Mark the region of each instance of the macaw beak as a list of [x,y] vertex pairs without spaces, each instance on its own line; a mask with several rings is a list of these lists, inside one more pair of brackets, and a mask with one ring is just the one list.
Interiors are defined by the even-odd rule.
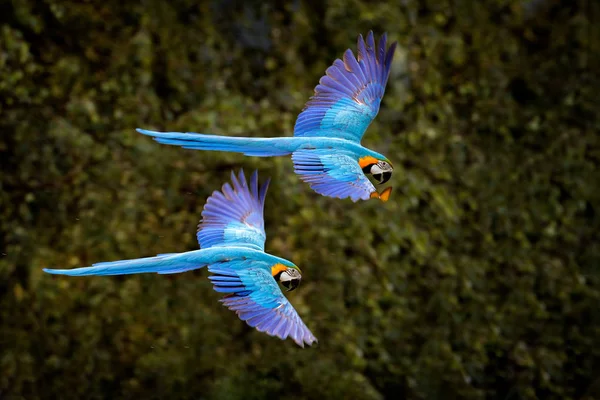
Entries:
[[390,171],[386,171],[388,172],[383,172],[379,174],[374,174],[372,175],[374,179],[379,183],[377,184],[383,184],[387,182],[391,177],[392,176],[392,172]]
[[380,193],[379,193],[376,191],[372,192],[370,196],[372,198],[377,198],[384,202],[386,202],[388,201],[392,191],[392,187],[389,187],[385,189]]

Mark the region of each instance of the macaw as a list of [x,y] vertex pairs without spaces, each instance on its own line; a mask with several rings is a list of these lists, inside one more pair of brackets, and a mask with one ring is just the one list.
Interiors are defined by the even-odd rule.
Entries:
[[201,268],[207,266],[214,290],[226,294],[220,301],[231,310],[235,311],[239,318],[259,331],[284,339],[290,336],[299,346],[310,345],[318,341],[301,319],[278,286],[278,281],[289,291],[296,289],[302,280],[300,268],[288,260],[266,253],[264,247],[266,238],[263,214],[265,197],[270,179],[259,188],[257,172],[253,173],[249,186],[242,170],[238,176],[231,174],[232,185],[225,183],[220,192],[215,190],[207,200],[197,232],[200,249],[181,253],[160,254],[154,257],[98,263],[88,267],[69,269],[44,269],[46,273],[74,276],[103,275],[117,275],[143,273],[174,274]]
[[194,133],[160,132],[138,129],[139,133],[150,136],[160,143],[180,146],[188,149],[235,152],[251,156],[265,157],[291,155],[295,172],[319,194],[339,198],[350,198],[354,202],[375,197],[387,202],[391,192],[391,186],[379,193],[365,174],[370,174],[381,185],[390,179],[393,169],[391,162],[383,155],[362,146],[360,141],[367,128],[378,113],[389,75],[396,42],[386,49],[387,37],[384,33],[376,47],[372,32],[368,33],[366,41],[359,34],[357,58],[349,48],[343,55],[343,60],[336,59],[320,80],[313,95],[299,115],[295,124],[293,137],[258,138],[220,136]]

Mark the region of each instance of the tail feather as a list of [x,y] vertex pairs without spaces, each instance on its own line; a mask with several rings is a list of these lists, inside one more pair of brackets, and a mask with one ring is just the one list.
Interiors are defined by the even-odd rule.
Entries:
[[170,132],[159,132],[146,130],[137,128],[137,131],[142,134],[151,136],[158,142],[163,144],[179,146],[188,149],[214,151],[223,151],[241,153],[250,156],[267,157],[289,155],[295,150],[294,145],[294,138],[285,137],[275,138],[260,138],[234,137],[213,135],[194,133]]
[[103,262],[94,264],[90,267],[86,267],[71,269],[43,269],[46,273],[73,276],[82,276],[97,275],[101,276],[112,275],[119,275],[141,273],[150,273],[152,272],[161,274],[178,273],[200,268],[207,265],[200,260],[194,259],[194,257],[181,257],[184,253],[176,253],[174,254],[164,254],[153,257],[109,262]]

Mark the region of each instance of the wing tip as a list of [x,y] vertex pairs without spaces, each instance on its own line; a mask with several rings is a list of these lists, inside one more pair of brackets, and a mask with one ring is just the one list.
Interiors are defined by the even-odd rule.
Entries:
[[[74,276],[82,276],[81,269],[83,269],[84,268],[63,269],[57,269],[43,268],[42,270],[46,273],[53,275]],[[86,268],[91,268],[89,267],[83,267]]]
[[136,128],[136,131],[141,134],[146,135],[147,135],[151,136],[153,132],[145,129],[140,128]]
[[[259,190],[259,181],[258,170],[254,170],[250,178],[249,185],[242,167],[238,173],[237,178],[233,170],[231,172],[231,180],[236,190],[245,189],[249,191],[253,198],[257,200],[264,207],[264,202],[269,185],[271,181],[271,177],[267,177],[262,184]],[[223,184],[226,185],[227,183]]]
[[156,136],[164,133],[164,132],[149,130],[141,128],[136,128],[136,131],[139,133],[144,135],[153,137],[153,139],[159,141],[157,140],[162,139]]
[[[382,52],[382,56],[385,58],[379,61],[378,52],[375,52],[376,60],[385,64],[387,60],[392,58],[398,43],[397,41],[392,42],[388,48],[387,44],[388,36],[387,32],[383,32],[379,38],[378,45],[379,43],[379,51]],[[359,34],[358,39],[357,47],[359,48],[362,46],[372,46],[373,50],[377,47],[375,44],[373,30],[369,30],[367,34],[367,39],[365,40],[362,34]]]
[[374,35],[372,30],[370,30],[367,35],[367,45],[373,49],[374,49]]
[[309,335],[307,338],[306,336],[301,339],[301,344],[297,342],[302,348],[305,348],[305,344],[311,347],[314,345],[318,345],[318,340],[307,327],[307,330]]
[[353,53],[352,49],[348,48],[344,53],[342,59],[344,65],[345,71],[355,73],[359,72],[354,70],[351,66],[356,63],[357,63],[357,60]]
[[267,177],[263,183],[260,188],[259,195],[259,199],[264,210],[264,205],[266,197],[266,194],[268,190],[271,181],[271,177]]
[[50,274],[57,275],[62,274],[61,270],[57,269],[42,268],[42,271],[47,273]]

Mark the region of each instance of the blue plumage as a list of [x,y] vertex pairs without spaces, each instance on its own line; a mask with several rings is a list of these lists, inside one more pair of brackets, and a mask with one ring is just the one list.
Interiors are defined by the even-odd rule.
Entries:
[[[286,301],[280,301],[281,292],[268,272],[260,268],[241,269],[237,274],[237,281],[231,280],[226,282],[233,284],[237,284],[250,290],[242,295],[236,293],[225,297],[220,301],[227,307],[238,314],[239,318],[245,321],[251,326],[262,332],[285,339],[289,336],[297,342],[310,343],[316,340],[312,334],[304,324],[290,303]],[[212,281],[223,291],[230,289],[220,282]],[[216,271],[209,267],[212,273]]]
[[298,285],[301,277],[298,267],[289,261],[264,252],[265,238],[263,212],[269,179],[259,189],[257,172],[252,175],[249,185],[242,171],[237,176],[232,173],[231,183],[224,184],[221,191],[215,191],[207,200],[197,234],[201,249],[182,253],[161,254],[154,257],[98,263],[88,267],[67,270],[61,269],[43,269],[47,273],[74,276],[101,275],[117,275],[152,272],[162,274],[179,273],[207,266],[213,275],[209,277],[215,291],[225,294],[222,303],[238,314],[239,318],[258,330],[283,339],[290,337],[300,346],[309,345],[317,341],[280,290],[277,279],[291,290]]
[[343,198],[350,197],[354,202],[359,199],[366,200],[370,198],[370,195],[375,189],[373,185],[359,168],[355,168],[356,162],[348,155],[342,152],[334,153],[322,150],[297,150],[292,156],[295,171],[303,181],[309,183],[312,189],[318,193],[326,196]]
[[118,275],[155,272],[161,274],[171,273],[175,270],[182,272],[200,268],[206,265],[207,255],[192,251],[187,253],[160,255],[153,257],[144,258],[129,260],[123,260],[111,262],[103,262],[94,264],[90,267],[79,268],[67,270],[63,269],[44,269],[46,273],[74,276],[81,276],[98,275],[102,276],[113,275]]
[[[384,33],[376,46],[372,31],[368,33],[366,41],[359,35],[356,58],[351,50],[347,50],[341,59],[336,59],[315,88],[315,92],[299,115],[294,128],[294,137],[258,138],[221,136],[193,133],[159,132],[137,129],[142,134],[152,136],[160,143],[198,150],[236,152],[251,156],[265,157],[290,155],[297,160],[303,158],[335,160],[324,156],[343,154],[342,163],[329,162],[326,169],[319,170],[322,176],[318,182],[312,182],[311,187],[322,195],[341,198],[350,198],[354,201],[365,200],[374,197],[383,199],[364,174],[379,175],[378,182],[383,184],[391,175],[392,169],[391,164],[385,156],[362,146],[360,142],[367,128],[378,113],[389,76],[396,43],[387,47],[387,38]],[[306,182],[306,168],[296,168],[294,168]],[[311,157],[308,152],[316,152]]]
[[225,183],[222,188],[222,192],[216,191],[209,197],[202,213],[202,220],[198,227],[197,237],[201,248],[208,248],[215,245],[223,245],[234,244],[238,246],[244,246],[263,251],[266,238],[263,215],[265,197],[270,179],[266,181],[259,190],[257,174],[253,174],[249,187],[242,174],[239,179],[232,172],[232,187],[229,183]]
[[322,77],[315,89],[315,94],[308,102],[296,121],[294,132],[295,136],[306,136],[321,137],[323,133],[359,143],[367,128],[378,113],[381,100],[384,94],[396,45],[394,42],[386,52],[387,36],[383,34],[376,48],[373,35],[371,31],[367,37],[366,45],[361,34],[358,40],[358,59],[349,49],[344,53],[343,61],[338,59],[326,70],[326,75]]
[[[249,142],[248,138],[240,137],[228,137],[193,133],[171,132],[158,132],[141,129],[137,129],[138,132],[153,137],[158,142],[164,144],[180,146],[187,149],[215,151],[221,151],[236,152],[251,156],[265,157],[289,155],[291,152],[289,142],[277,140],[281,138],[254,138]],[[294,147],[292,143],[291,147]]]

